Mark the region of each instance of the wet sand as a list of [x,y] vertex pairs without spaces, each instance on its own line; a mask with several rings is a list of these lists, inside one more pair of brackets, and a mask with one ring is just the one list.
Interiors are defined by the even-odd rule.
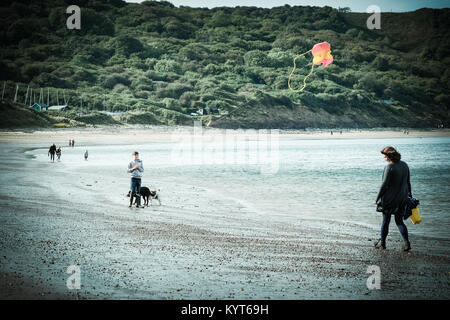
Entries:
[[[128,208],[124,189],[128,184],[128,177],[97,176],[95,169],[73,170],[63,165],[39,161],[33,158],[33,149],[47,146],[50,140],[65,146],[72,137],[77,146],[125,144],[129,141],[171,141],[169,129],[133,129],[128,132],[110,129],[40,131],[31,133],[13,132],[0,132],[1,157],[0,210],[0,298],[5,299],[376,299],[450,299],[450,256],[448,239],[418,236],[412,240],[413,251],[406,253],[401,251],[401,240],[393,222],[386,251],[375,250],[371,245],[378,235],[378,229],[354,223],[306,219],[298,219],[274,213],[270,215],[258,213],[242,194],[241,200],[222,194],[213,193],[199,186],[174,181],[168,176],[161,183],[165,190],[162,207],[155,203],[147,208]],[[377,265],[381,270],[381,290],[367,290],[367,267]],[[81,272],[81,289],[67,289],[66,282],[69,275],[66,271],[69,265],[79,265]],[[405,136],[401,131],[343,132],[343,137]],[[317,139],[329,136],[329,132],[285,132],[281,134]],[[449,135],[448,131],[411,131],[408,136]]]

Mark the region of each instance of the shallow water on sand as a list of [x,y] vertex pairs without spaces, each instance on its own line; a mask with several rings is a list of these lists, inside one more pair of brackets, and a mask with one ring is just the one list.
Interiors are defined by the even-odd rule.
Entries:
[[[252,150],[244,146],[232,146],[221,151],[216,142],[203,143],[204,152],[178,154],[180,143],[151,143],[140,145],[89,146],[63,147],[62,162],[55,164],[59,174],[70,172],[79,174],[79,181],[68,181],[67,185],[87,189],[104,196],[114,204],[125,205],[127,200],[123,196],[128,191],[129,179],[126,169],[132,151],[139,150],[145,170],[142,184],[160,188],[165,205],[180,205],[183,200],[187,206],[193,192],[203,192],[205,197],[211,197],[211,202],[191,203],[192,208],[209,212],[220,211],[214,199],[228,201],[228,206],[238,211],[242,209],[249,214],[264,215],[275,221],[277,217],[286,222],[312,218],[329,221],[331,228],[333,221],[344,221],[363,225],[375,229],[379,229],[380,217],[372,203],[377,195],[385,162],[379,151],[388,144],[396,147],[410,167],[413,195],[421,201],[420,210],[423,221],[418,225],[412,225],[410,221],[406,223],[411,233],[445,239],[449,239],[450,214],[450,138],[402,138],[392,139],[280,140],[277,154],[271,160],[269,172],[263,170],[268,164],[252,163],[252,157],[258,158],[258,150]],[[36,155],[35,161],[48,162],[47,149],[37,149],[26,153]],[[83,201],[82,195],[72,190],[71,198]],[[233,150],[232,160],[222,164],[217,162],[231,155],[229,150]],[[89,151],[89,160],[84,162],[83,155],[86,147]],[[55,187],[53,192],[66,192],[68,190]],[[393,222],[390,233],[398,233]],[[216,160],[207,159],[213,152]]]

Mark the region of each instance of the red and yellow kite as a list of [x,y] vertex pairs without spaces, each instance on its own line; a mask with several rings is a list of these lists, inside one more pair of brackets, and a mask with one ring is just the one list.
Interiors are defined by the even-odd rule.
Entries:
[[[306,86],[306,79],[311,75],[313,71],[314,65],[318,65],[321,64],[325,67],[333,62],[333,57],[331,54],[330,44],[327,42],[322,42],[314,45],[312,49],[306,52],[296,56],[294,59],[294,67],[290,74],[288,81],[288,86],[292,91],[297,92],[301,92]],[[295,64],[296,59],[308,53],[312,52],[313,57],[313,61],[310,73],[304,78],[303,83],[303,87],[299,89],[293,89],[291,86],[291,79],[294,72],[296,68],[296,62]]]

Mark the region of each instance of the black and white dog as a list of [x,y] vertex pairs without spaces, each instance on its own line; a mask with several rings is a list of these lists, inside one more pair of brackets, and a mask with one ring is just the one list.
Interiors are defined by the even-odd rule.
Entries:
[[161,205],[160,189],[155,190],[151,190],[147,187],[141,187],[140,189],[140,193],[144,200],[144,205],[148,206],[149,199],[150,199],[151,204],[153,199],[154,199],[158,201],[159,205]]
[[[159,205],[161,205],[160,189],[155,190],[151,190],[147,187],[141,187],[140,190],[140,194],[136,194],[135,197],[135,204],[136,202],[140,204],[140,197],[142,196],[144,201],[143,206],[147,206],[148,208],[149,199],[152,204],[152,200],[154,199],[158,201]],[[129,191],[127,196],[130,197],[131,195],[131,191]],[[139,196],[139,200],[137,199]]]

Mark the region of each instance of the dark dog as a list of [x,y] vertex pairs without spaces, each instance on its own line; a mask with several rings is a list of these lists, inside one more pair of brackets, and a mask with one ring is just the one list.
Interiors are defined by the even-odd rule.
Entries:
[[141,187],[140,190],[140,194],[143,198],[144,202],[144,206],[148,206],[149,198],[151,202],[152,200],[153,199],[158,200],[160,206],[161,204],[160,197],[159,193],[160,189],[156,190],[151,190],[147,187]]
[[[159,205],[161,205],[161,200],[159,192],[160,192],[160,189],[155,190],[151,190],[147,187],[141,187],[140,189],[140,193],[135,195],[134,196],[134,203],[130,198],[130,208],[132,204],[137,204],[135,205],[140,206],[140,199],[142,195],[144,201],[143,206],[148,206],[149,200],[153,200],[152,199],[158,200]],[[128,191],[127,197],[131,197],[131,191]]]

